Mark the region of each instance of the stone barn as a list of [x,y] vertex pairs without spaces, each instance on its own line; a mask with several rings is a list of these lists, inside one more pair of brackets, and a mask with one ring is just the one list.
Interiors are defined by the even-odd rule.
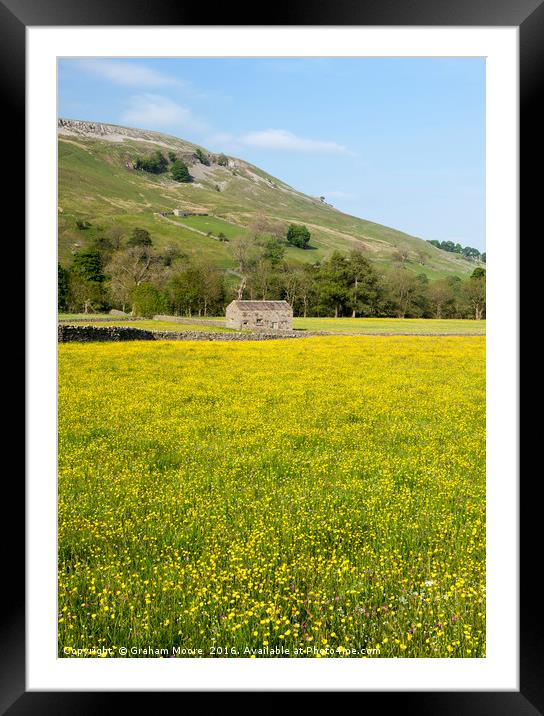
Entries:
[[272,330],[292,330],[293,311],[290,305],[285,301],[233,300],[226,309],[226,327],[235,329]]

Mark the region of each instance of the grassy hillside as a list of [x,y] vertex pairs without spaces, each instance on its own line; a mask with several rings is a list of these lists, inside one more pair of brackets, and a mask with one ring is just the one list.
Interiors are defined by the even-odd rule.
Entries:
[[[292,222],[306,223],[312,234],[310,251],[289,247],[285,256],[292,261],[317,262],[336,249],[347,251],[355,247],[365,250],[370,258],[384,267],[391,264],[394,252],[400,247],[409,247],[411,253],[407,266],[418,273],[423,272],[432,278],[456,274],[462,276],[472,272],[474,265],[457,255],[446,253],[418,238],[384,226],[345,214],[313,197],[305,195],[249,163],[233,157],[228,157],[228,166],[220,166],[213,155],[210,166],[202,165],[194,155],[196,146],[186,141],[155,132],[59,119],[59,184],[59,257],[62,263],[68,262],[73,252],[85,246],[98,231],[117,225],[128,231],[135,226],[148,228],[158,248],[174,244],[189,255],[207,256],[224,269],[235,265],[227,242],[219,242],[216,237],[222,232],[229,240],[243,234],[258,214],[287,225]],[[175,182],[169,174],[156,175],[132,169],[135,156],[146,156],[158,149],[164,152],[173,151],[187,163],[194,181],[185,185]],[[175,209],[210,213],[209,217],[162,217],[158,213]],[[92,226],[82,231],[75,226],[78,219],[88,220]],[[417,252],[421,250],[428,254],[423,265]]]

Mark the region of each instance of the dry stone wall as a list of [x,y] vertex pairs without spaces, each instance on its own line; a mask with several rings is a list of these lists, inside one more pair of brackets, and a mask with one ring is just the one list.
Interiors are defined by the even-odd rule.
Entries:
[[76,325],[58,324],[58,342],[79,342],[112,341],[149,340],[154,340],[154,336],[153,332],[132,327],[120,326],[106,326]]
[[149,340],[206,341],[250,341],[273,340],[285,338],[301,338],[309,335],[308,333],[296,332],[283,332],[275,331],[271,333],[262,332],[248,333],[229,333],[197,331],[185,331],[177,333],[160,331],[151,331],[131,327],[115,326],[106,326],[74,325],[58,324],[58,342],[79,342]]

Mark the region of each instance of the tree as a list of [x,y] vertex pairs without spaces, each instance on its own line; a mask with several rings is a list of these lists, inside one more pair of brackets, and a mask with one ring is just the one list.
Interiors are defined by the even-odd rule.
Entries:
[[352,317],[359,315],[376,315],[381,296],[378,277],[369,260],[363,255],[361,251],[354,250],[349,254],[347,276],[349,283],[349,293],[348,300],[352,310]]
[[451,284],[447,279],[443,279],[434,282],[429,285],[427,289],[427,295],[434,318],[441,319],[446,311],[453,306],[455,295]]
[[100,284],[104,282],[106,277],[103,271],[102,258],[99,251],[95,249],[91,249],[78,252],[74,255],[72,267],[72,273],[80,277],[84,280]]
[[225,154],[221,153],[218,157],[217,160],[217,164],[224,167],[228,165],[228,158]]
[[275,239],[280,243],[284,243],[286,231],[283,224],[281,222],[272,220],[263,213],[258,213],[253,219],[249,226],[249,230],[255,241],[264,240],[271,238]]
[[104,235],[100,235],[95,237],[92,243],[92,248],[99,252],[103,263],[106,263],[115,249],[113,244],[109,237]]
[[418,308],[418,299],[421,299],[422,281],[414,274],[405,268],[398,268],[390,271],[386,278],[386,283],[388,291],[388,296],[397,317],[404,318],[411,312]]
[[58,312],[64,312],[68,310],[69,288],[69,271],[63,267],[58,263],[58,280],[57,284],[58,302]]
[[225,296],[225,288],[222,274],[213,263],[206,261],[201,261],[195,266],[201,277],[201,287],[198,310],[199,314],[206,316],[211,312],[215,310],[219,312],[223,307]]
[[461,254],[467,259],[475,261],[479,260],[481,257],[479,250],[473,247],[464,247],[460,244],[452,241],[445,241],[429,240],[428,243],[444,251]]
[[105,295],[104,284],[106,277],[103,270],[102,258],[99,251],[95,249],[77,252],[74,257],[69,280],[69,290],[70,304],[74,306],[76,310],[82,310],[86,313],[97,310],[104,304]]
[[283,259],[285,254],[285,249],[281,242],[277,238],[270,237],[262,242],[263,256],[264,259],[269,262],[272,267],[277,267]]
[[486,275],[486,270],[482,267],[476,267],[473,271],[470,278],[472,279],[483,278],[485,279]]
[[478,249],[471,247],[462,247],[460,253],[467,258],[473,260],[478,260],[480,257],[480,253]]
[[161,273],[165,270],[160,264],[158,257],[147,246],[135,246],[115,253],[106,267],[106,271],[110,278],[109,291],[114,300],[125,311],[127,306],[131,303],[133,288],[144,282],[151,282],[158,284],[162,279]]
[[121,227],[117,225],[113,225],[106,231],[106,235],[115,250],[120,249],[122,244],[122,239],[124,235],[124,231]]
[[200,300],[203,287],[202,282],[202,276],[199,270],[191,265],[172,275],[168,285],[170,300],[176,314],[186,314],[190,316],[198,310]]
[[266,259],[263,250],[256,255],[255,260],[248,274],[248,287],[250,295],[250,299],[257,298],[260,300],[270,300],[275,298],[279,298],[280,288],[280,283],[278,274],[273,265]]
[[127,246],[132,247],[149,247],[153,245],[150,233],[146,229],[135,227],[132,231],[130,236],[127,242]]
[[305,264],[297,270],[298,276],[298,284],[297,288],[298,296],[298,300],[301,306],[303,317],[307,317],[311,304],[316,298],[317,274],[318,270],[316,267],[309,264]]
[[168,157],[171,163],[174,163],[177,159],[175,152],[171,151],[168,152]]
[[186,255],[180,250],[178,246],[172,244],[167,246],[161,254],[157,258],[165,267],[169,267],[173,265],[178,259],[186,258]]
[[468,305],[476,320],[481,320],[485,314],[486,302],[486,286],[485,271],[481,274],[474,275],[478,269],[475,269],[470,278],[464,283],[463,290],[464,296]]
[[342,314],[345,307],[349,302],[351,281],[350,282],[349,263],[346,256],[336,250],[327,261],[323,262],[318,273],[318,295],[320,304],[325,311],[333,311],[336,318]]
[[293,224],[289,225],[286,238],[288,243],[299,248],[306,249],[308,246],[311,236],[310,232],[305,225],[300,225]]
[[171,273],[165,286],[174,313],[192,315],[196,313],[205,316],[212,312],[220,312],[224,309],[225,297],[225,286],[222,272],[211,262],[207,260],[200,260],[194,263],[178,266]]
[[460,318],[464,317],[465,305],[465,299],[463,293],[463,282],[461,278],[455,275],[447,278],[446,280],[452,292],[453,298],[451,305],[451,317]]
[[99,311],[107,305],[103,282],[90,281],[86,279],[80,274],[71,271],[69,275],[69,294],[68,307],[71,312],[82,312],[86,313]]
[[187,166],[182,160],[178,159],[173,162],[171,168],[172,176],[176,181],[185,183],[190,182],[192,178],[189,171]]
[[150,318],[157,314],[162,313],[165,309],[165,304],[164,299],[157,287],[153,284],[149,282],[142,282],[133,288],[131,297],[134,315],[144,317]]
[[229,247],[231,250],[234,257],[238,264],[238,270],[242,275],[246,275],[255,261],[257,253],[254,241],[250,236],[238,236],[231,241]]
[[293,309],[296,301],[299,295],[301,271],[295,266],[285,265],[281,275],[281,284],[285,300],[286,300]]

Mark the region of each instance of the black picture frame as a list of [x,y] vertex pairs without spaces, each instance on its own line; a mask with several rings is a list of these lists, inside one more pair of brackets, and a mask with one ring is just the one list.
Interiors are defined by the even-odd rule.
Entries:
[[[522,227],[536,226],[541,202],[536,199],[542,182],[533,179],[540,167],[538,148],[542,121],[538,106],[544,69],[544,0],[381,0],[336,0],[332,3],[291,0],[281,1],[268,10],[274,17],[249,17],[245,5],[238,9],[230,3],[214,9],[214,26],[245,25],[474,26],[518,26],[520,41],[520,154],[523,195],[521,203]],[[209,25],[209,11],[195,4],[185,6],[165,0],[127,0],[82,2],[75,0],[0,0],[0,71],[2,136],[11,138],[2,147],[10,163],[10,181],[4,185],[5,203],[11,215],[24,216],[24,167],[22,160],[25,141],[25,31],[27,26],[180,25]],[[544,673],[541,607],[535,597],[531,576],[535,567],[533,546],[539,544],[538,498],[531,496],[532,484],[524,484],[520,519],[522,547],[520,561],[523,588],[520,595],[520,691],[513,692],[364,692],[364,709],[372,708],[369,699],[380,698],[380,708],[394,708],[393,700],[403,712],[416,711],[420,714],[532,715],[544,712]],[[126,693],[108,692],[27,692],[25,688],[24,483],[21,477],[17,482],[10,474],[15,529],[4,533],[3,574],[10,575],[1,591],[4,603],[0,616],[0,712],[14,716],[45,713],[86,715],[126,707]],[[162,692],[142,693],[137,694],[140,709],[155,714],[162,706]],[[23,246],[20,226],[17,232],[19,249]],[[25,165],[31,169],[31,157]]]

